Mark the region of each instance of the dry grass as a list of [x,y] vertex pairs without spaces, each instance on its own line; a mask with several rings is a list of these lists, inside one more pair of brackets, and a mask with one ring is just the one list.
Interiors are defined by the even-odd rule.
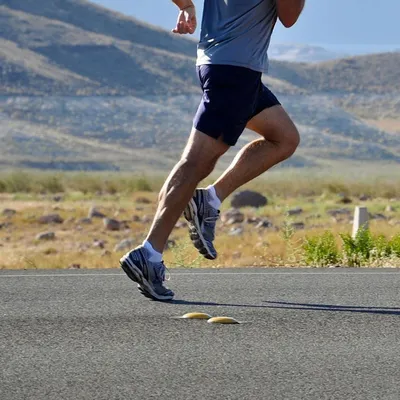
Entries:
[[[341,194],[354,196],[367,195],[377,198],[387,199],[400,198],[400,170],[395,163],[369,166],[364,164],[355,166],[348,163],[331,164],[326,169],[318,168],[290,169],[275,169],[245,187],[260,191],[272,199],[286,200],[308,197],[315,201],[320,201],[324,203],[327,198]],[[68,199],[95,199],[100,195],[114,195],[116,199],[133,194],[139,191],[158,192],[164,181],[165,175],[152,173],[137,175],[127,172],[46,172],[29,170],[0,171],[0,193],[13,193],[19,198],[39,198],[49,194],[62,194]],[[212,183],[215,176],[206,180],[204,184]]]
[[[0,268],[65,268],[77,263],[86,268],[103,268],[118,265],[118,254],[113,252],[114,245],[122,240],[130,237],[137,238],[148,228],[148,224],[129,222],[129,230],[114,232],[106,231],[103,227],[102,219],[93,219],[91,224],[81,224],[78,219],[86,217],[89,209],[93,204],[93,200],[68,200],[58,203],[48,200],[31,199],[11,200],[9,195],[3,196],[2,203],[3,208],[11,208],[18,212],[12,217],[3,217],[2,222],[11,222],[10,226],[0,230]],[[96,202],[96,206],[109,217],[132,221],[132,217],[136,213],[131,211],[135,202],[135,196],[122,200],[115,196],[104,196]],[[64,224],[48,225],[39,224],[37,220],[40,216],[57,212],[64,220]],[[47,231],[54,231],[57,239],[53,241],[36,241],[36,234]],[[139,213],[142,217],[148,211],[150,215],[155,206],[142,205],[143,209]],[[104,249],[92,246],[97,239],[105,242]],[[145,194],[154,202],[155,194]],[[109,250],[110,254],[105,250]]]
[[[157,192],[138,191],[132,194],[98,194],[96,198],[77,192],[65,193],[63,201],[55,202],[50,195],[20,194],[4,194],[0,196],[1,205],[0,214],[4,208],[12,208],[18,212],[12,217],[0,216],[0,224],[9,224],[0,229],[0,269],[67,268],[77,265],[81,268],[102,268],[117,267],[119,258],[125,252],[114,252],[114,246],[123,239],[132,238],[137,245],[143,240],[150,225],[150,220],[155,211]],[[334,219],[326,213],[331,209],[345,207],[352,210],[354,204],[346,205],[338,204],[340,197],[328,191],[319,196],[288,195],[288,189],[281,190],[283,195],[269,197],[269,205],[258,210],[244,209],[245,215],[266,218],[273,223],[274,229],[257,229],[251,224],[244,224],[244,233],[239,236],[231,236],[230,231],[238,225],[229,226],[219,223],[217,233],[216,246],[219,251],[219,258],[215,261],[210,261],[200,258],[188,239],[186,228],[176,228],[170,237],[176,241],[177,246],[165,252],[165,263],[171,267],[216,267],[239,266],[296,266],[303,265],[301,248],[306,236],[317,235],[329,230],[337,237],[342,233],[351,232],[351,216]],[[400,214],[400,197],[391,201],[384,198],[374,198],[360,203],[368,207],[370,213],[383,213],[387,219],[382,221],[375,220],[371,221],[371,229],[374,234],[383,234],[389,238],[399,232]],[[112,232],[104,230],[102,219],[94,219],[90,225],[80,223],[79,219],[86,217],[89,209],[94,204],[104,213],[121,221],[127,221],[128,228],[122,231]],[[50,213],[58,213],[64,220],[64,224],[52,225],[42,225],[37,222],[38,217]],[[284,223],[304,222],[307,229],[295,232],[291,238],[285,237],[282,228]],[[56,237],[54,241],[38,241],[34,238],[39,232],[55,231]],[[289,220],[285,216],[287,210],[295,207],[301,207],[304,213]],[[133,222],[134,215],[142,219],[147,215],[147,222]],[[142,204],[138,199],[143,196],[150,200],[150,204]],[[104,241],[104,248],[94,247],[96,240]],[[385,212],[386,205],[391,205],[395,211]],[[224,205],[224,211],[230,205]]]

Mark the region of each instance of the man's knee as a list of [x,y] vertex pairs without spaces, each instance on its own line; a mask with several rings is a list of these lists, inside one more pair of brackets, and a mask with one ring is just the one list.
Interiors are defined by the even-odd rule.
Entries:
[[190,171],[190,176],[193,176],[200,180],[201,180],[208,176],[213,170],[218,160],[229,148],[229,146],[220,140],[217,140],[193,128],[190,138],[180,160],[179,165],[186,171]]
[[257,115],[249,122],[247,127],[264,137],[265,140],[275,144],[281,153],[283,159],[291,156],[297,148],[300,142],[300,136],[297,128],[292,120],[286,112],[283,107],[279,105],[264,110]]
[[281,143],[282,150],[284,154],[287,158],[294,154],[300,143],[300,135],[298,130],[294,124],[293,123],[293,127],[291,129],[287,130],[283,136]]
[[294,154],[300,143],[300,135],[298,130],[296,126],[292,120],[288,116],[281,125],[275,124],[273,128],[275,132],[270,136],[274,137],[282,155],[283,160],[288,158]]

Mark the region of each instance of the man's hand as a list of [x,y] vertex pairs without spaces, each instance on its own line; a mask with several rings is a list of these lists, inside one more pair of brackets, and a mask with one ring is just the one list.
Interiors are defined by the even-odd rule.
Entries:
[[179,34],[193,34],[197,27],[196,10],[194,4],[180,10],[177,21],[176,27],[171,31]]
[[303,9],[305,4],[305,0],[276,0],[278,16],[283,25],[287,28],[292,27],[297,21]]

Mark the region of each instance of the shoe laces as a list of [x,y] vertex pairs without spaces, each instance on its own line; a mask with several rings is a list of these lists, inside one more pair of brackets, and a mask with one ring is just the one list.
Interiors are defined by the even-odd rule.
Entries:
[[[171,280],[170,279],[171,275],[169,270],[165,265],[163,261],[162,260],[159,264],[158,262],[155,268],[155,273],[157,280],[161,281],[162,282]],[[167,271],[167,275],[166,277],[166,273]]]
[[217,222],[220,217],[220,212],[219,209],[215,215],[212,215],[204,218],[204,222],[208,223],[212,223]]
[[[170,281],[171,277],[171,274],[168,268],[164,265],[166,274],[164,273],[164,278],[166,281]],[[165,276],[166,275],[166,278]]]

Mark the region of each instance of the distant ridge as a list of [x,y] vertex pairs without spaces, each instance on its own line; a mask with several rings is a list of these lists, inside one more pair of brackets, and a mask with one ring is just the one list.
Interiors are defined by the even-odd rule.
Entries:
[[[13,167],[114,170],[125,169],[145,171],[151,169],[163,171],[173,163],[185,143],[199,99],[200,91],[194,67],[196,44],[194,40],[174,35],[166,31],[82,0],[0,0],[0,138],[2,145],[0,164],[2,168]],[[292,167],[329,166],[336,162],[400,163],[400,99],[400,51],[314,63],[271,61],[270,74],[263,79],[277,95],[300,128],[302,140],[299,152],[285,164]]]
[[[195,42],[114,12],[82,0],[41,0],[39,6],[37,0],[2,0],[0,8],[1,66],[0,84],[2,93],[57,94],[91,95],[96,94],[132,95],[143,94],[166,94],[185,93],[198,90],[193,61],[196,50]],[[395,92],[400,90],[400,53],[394,52],[385,54],[356,57],[315,64],[291,63],[280,61],[272,61],[270,76],[291,86],[314,92]]]

